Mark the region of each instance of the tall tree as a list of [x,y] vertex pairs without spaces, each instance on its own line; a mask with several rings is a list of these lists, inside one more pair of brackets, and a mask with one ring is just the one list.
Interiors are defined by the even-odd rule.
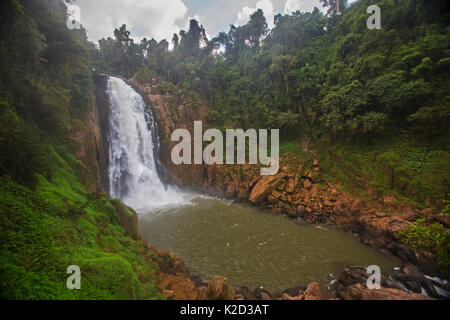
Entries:
[[318,0],[324,5],[322,6],[328,8],[327,14],[329,15],[336,14],[342,14],[348,4],[348,0]]
[[250,20],[248,24],[249,39],[251,46],[257,48],[260,46],[260,42],[263,37],[267,35],[268,31],[268,25],[262,9],[258,9],[256,12],[251,15]]
[[178,34],[174,33],[173,35],[172,42],[174,50],[177,50],[179,46],[179,38]]
[[126,70],[126,75],[127,77],[131,77],[130,64],[131,64],[130,59],[130,46],[131,42],[130,35],[130,31],[126,30],[127,27],[124,23],[118,30],[117,27],[114,31],[114,35],[119,46],[120,47],[122,59]]

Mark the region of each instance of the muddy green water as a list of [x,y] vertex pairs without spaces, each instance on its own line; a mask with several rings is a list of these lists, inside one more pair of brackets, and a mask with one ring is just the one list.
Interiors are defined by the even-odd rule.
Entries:
[[392,273],[397,261],[360,242],[357,237],[333,228],[298,224],[284,217],[262,212],[248,205],[234,204],[230,201],[203,197],[192,200],[192,204],[170,209],[162,209],[140,215],[140,231],[143,238],[159,248],[173,252],[184,260],[190,271],[206,280],[216,275],[226,276],[233,285],[243,285],[252,288],[262,287],[275,291],[299,285],[306,285],[314,280],[326,286],[336,277],[345,266],[360,266],[379,265],[383,274],[387,275]]

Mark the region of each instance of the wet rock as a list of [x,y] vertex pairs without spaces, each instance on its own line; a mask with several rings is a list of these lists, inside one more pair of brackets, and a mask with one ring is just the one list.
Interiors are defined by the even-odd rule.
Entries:
[[358,283],[347,288],[345,296],[345,300],[434,300],[427,296],[419,294],[414,293],[410,293],[398,289],[390,288],[382,288],[378,290],[371,290],[362,284]]
[[[367,269],[363,267],[349,267],[340,273],[338,282],[346,287],[359,283],[365,285],[366,285],[368,277],[371,275],[367,273]],[[381,275],[381,287],[396,288],[396,285],[392,281],[388,279],[383,275]]]
[[403,274],[398,274],[394,276],[395,279],[405,286],[405,288],[415,293],[421,293],[422,289],[421,284],[420,285],[421,281],[419,278],[409,275]]
[[295,298],[286,293],[283,293],[281,296],[281,300],[296,300]]
[[421,271],[425,274],[430,275],[436,275],[438,272],[436,265],[436,258],[433,254],[426,252],[422,252],[424,253],[417,253],[414,255],[415,259],[414,262],[412,259],[412,262],[419,266]]
[[256,288],[254,292],[255,297],[260,300],[271,300],[272,298],[271,294],[266,290],[262,288]]
[[305,291],[301,296],[302,300],[325,300],[326,298],[323,293],[321,289],[320,284],[316,282],[311,282],[313,283],[310,283]]
[[306,289],[306,287],[304,286],[295,286],[297,287],[289,288],[287,289],[282,292],[282,296],[284,294],[286,294],[292,297],[296,297],[301,295]]
[[206,293],[207,298],[211,300],[233,300],[235,297],[235,293],[232,287],[226,278],[221,276],[216,276],[209,282],[208,287]]
[[402,260],[412,262],[413,264],[417,264],[417,259],[415,255],[406,245],[402,244],[394,244],[394,250],[397,256]]
[[340,299],[344,299],[345,298],[345,294],[346,288],[341,282],[337,281],[333,281],[333,282],[330,286],[330,294],[335,297]]
[[244,299],[245,300],[256,300],[256,298],[254,294],[248,287],[244,286],[240,286],[235,289],[235,293],[236,299],[238,296],[242,296]]

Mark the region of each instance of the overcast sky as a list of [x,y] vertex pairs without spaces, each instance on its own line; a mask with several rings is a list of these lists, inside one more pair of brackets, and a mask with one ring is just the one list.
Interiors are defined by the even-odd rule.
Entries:
[[313,10],[315,6],[322,10],[319,0],[74,0],[73,4],[79,6],[81,10],[81,24],[87,29],[89,40],[95,42],[104,37],[113,36],[113,30],[125,23],[131,32],[131,37],[138,41],[144,37],[160,40],[164,39],[171,40],[173,33],[177,33],[182,29],[188,30],[188,23],[191,18],[196,18],[205,28],[209,37],[217,35],[221,31],[229,31],[229,24],[241,25],[247,22],[251,14],[259,8],[263,9],[270,27],[273,27],[273,16],[279,13],[289,13],[299,10],[304,12]]

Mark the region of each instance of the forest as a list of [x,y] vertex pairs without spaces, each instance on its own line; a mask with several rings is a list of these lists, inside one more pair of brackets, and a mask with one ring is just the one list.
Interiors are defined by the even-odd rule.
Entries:
[[[252,14],[247,24],[231,27],[208,40],[205,28],[194,19],[190,21],[188,30],[181,30],[170,39],[158,41],[146,38],[136,42],[126,25],[117,26],[112,37],[104,38],[97,43],[89,42],[85,29],[71,30],[66,28],[65,3],[55,0],[5,0],[0,5],[0,231],[0,299],[163,299],[154,282],[159,263],[145,243],[132,237],[120,221],[132,217],[131,211],[118,200],[89,187],[93,179],[85,165],[74,156],[75,133],[87,129],[86,117],[94,102],[94,75],[108,74],[126,79],[135,78],[147,81],[157,79],[169,87],[180,88],[186,97],[200,97],[208,103],[207,126],[224,130],[231,128],[280,128],[281,153],[301,158],[300,141],[307,139],[320,155],[321,179],[342,185],[345,190],[369,201],[377,201],[393,193],[400,202],[413,204],[421,209],[432,207],[435,213],[450,214],[450,130],[450,25],[449,2],[445,0],[360,0],[350,6],[342,0],[320,0],[328,10],[274,16],[274,28],[269,30],[267,21],[261,8]],[[406,235],[403,241],[419,248],[436,240],[430,233],[438,229],[439,253],[448,273],[449,249],[448,229],[436,224]],[[84,291],[69,291],[60,279],[75,258],[87,269]],[[378,4],[382,10],[381,30],[367,29],[367,6]]]
[[157,77],[189,91],[205,96],[214,109],[209,119],[217,127],[281,127],[286,137],[298,135],[301,129],[312,130],[315,136],[327,131],[335,141],[352,143],[360,141],[369,142],[373,139],[394,132],[405,131],[414,136],[438,142],[448,134],[445,122],[449,117],[448,76],[448,9],[445,1],[378,1],[384,12],[382,30],[369,30],[365,23],[368,17],[366,10],[372,1],[360,1],[341,15],[324,16],[318,9],[310,13],[297,12],[290,15],[278,15],[274,17],[275,27],[269,31],[267,22],[261,9],[254,13],[247,24],[239,27],[231,26],[229,31],[223,32],[211,39],[207,39],[205,29],[195,20],[191,20],[188,31],[182,30],[171,39],[172,47],[170,51],[168,40],[143,39],[140,43],[135,43],[125,25],[114,31],[115,38],[101,39],[98,45],[107,65],[99,65],[103,70],[129,78],[135,75],[143,77]]

